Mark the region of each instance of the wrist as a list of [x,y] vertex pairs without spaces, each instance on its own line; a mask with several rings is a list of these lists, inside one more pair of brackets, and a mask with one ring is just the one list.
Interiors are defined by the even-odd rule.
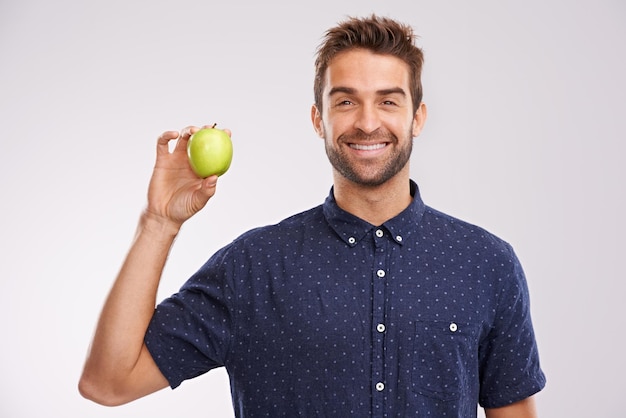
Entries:
[[166,238],[172,238],[176,236],[180,230],[181,224],[175,222],[170,219],[146,210],[145,209],[141,216],[139,226],[140,230]]

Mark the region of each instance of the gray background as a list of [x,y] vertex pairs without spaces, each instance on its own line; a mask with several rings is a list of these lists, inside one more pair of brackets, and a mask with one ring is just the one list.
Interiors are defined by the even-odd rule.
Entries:
[[624,305],[624,150],[626,5],[620,1],[372,1],[364,0],[303,2],[89,1],[0,0],[0,195],[3,201],[0,222],[0,417],[232,417],[227,379],[221,369],[120,408],[104,408],[82,399],[75,388],[100,307],[132,239],[153,164],[156,138],[162,131],[215,122],[232,129],[235,155],[231,170],[221,178],[218,193],[206,209],[188,222],[177,240],[164,275],[159,298],[169,295],[217,249],[252,226],[271,223],[322,202],[331,186],[330,167],[310,123],[314,51],[324,30],[346,16],[376,12],[414,24],[427,59],[423,81],[430,116],[413,152],[412,171],[427,204],[491,230],[513,244],[527,272],[542,363],[550,381],[537,400],[543,417],[625,417],[621,407],[626,369],[622,332]]

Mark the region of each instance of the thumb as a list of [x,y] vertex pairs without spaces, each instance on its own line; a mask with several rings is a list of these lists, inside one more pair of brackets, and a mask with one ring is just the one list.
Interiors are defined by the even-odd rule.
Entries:
[[202,189],[215,189],[217,184],[218,179],[218,175],[212,175],[208,177],[202,180]]
[[215,194],[217,185],[218,177],[217,175],[212,175],[202,180],[200,190],[198,190],[201,199],[205,203]]
[[190,202],[191,208],[192,213],[196,213],[202,209],[207,203],[210,198],[215,194],[217,182],[217,176],[212,176],[202,180],[199,187],[194,190]]

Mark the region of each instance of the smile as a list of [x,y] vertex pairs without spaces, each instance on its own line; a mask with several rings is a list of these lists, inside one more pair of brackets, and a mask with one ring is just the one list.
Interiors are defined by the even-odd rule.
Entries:
[[381,149],[385,147],[386,147],[386,143],[380,143],[368,145],[350,143],[352,144],[349,144],[350,148],[358,150],[370,151],[375,150]]

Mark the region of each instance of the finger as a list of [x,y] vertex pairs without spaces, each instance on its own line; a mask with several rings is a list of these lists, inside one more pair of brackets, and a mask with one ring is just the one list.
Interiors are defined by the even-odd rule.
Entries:
[[203,196],[205,203],[211,197],[215,194],[218,179],[218,175],[212,175],[202,180],[200,192]]
[[200,128],[196,126],[186,126],[181,132],[181,138],[183,138],[187,139],[192,135],[199,130],[200,130]]
[[186,149],[187,143],[190,137],[196,132],[200,129],[196,126],[187,126],[181,131],[179,139],[176,145],[176,150],[182,149]]
[[202,180],[200,189],[195,192],[194,199],[194,205],[196,210],[198,211],[204,207],[208,201],[215,193],[217,184],[218,176],[214,175]]
[[168,145],[170,141],[175,139],[179,137],[179,132],[175,131],[166,131],[159,136],[157,142],[157,154],[165,154],[169,153],[169,145]]
[[218,175],[212,175],[202,180],[202,189],[208,189],[215,188],[217,184],[218,179]]

